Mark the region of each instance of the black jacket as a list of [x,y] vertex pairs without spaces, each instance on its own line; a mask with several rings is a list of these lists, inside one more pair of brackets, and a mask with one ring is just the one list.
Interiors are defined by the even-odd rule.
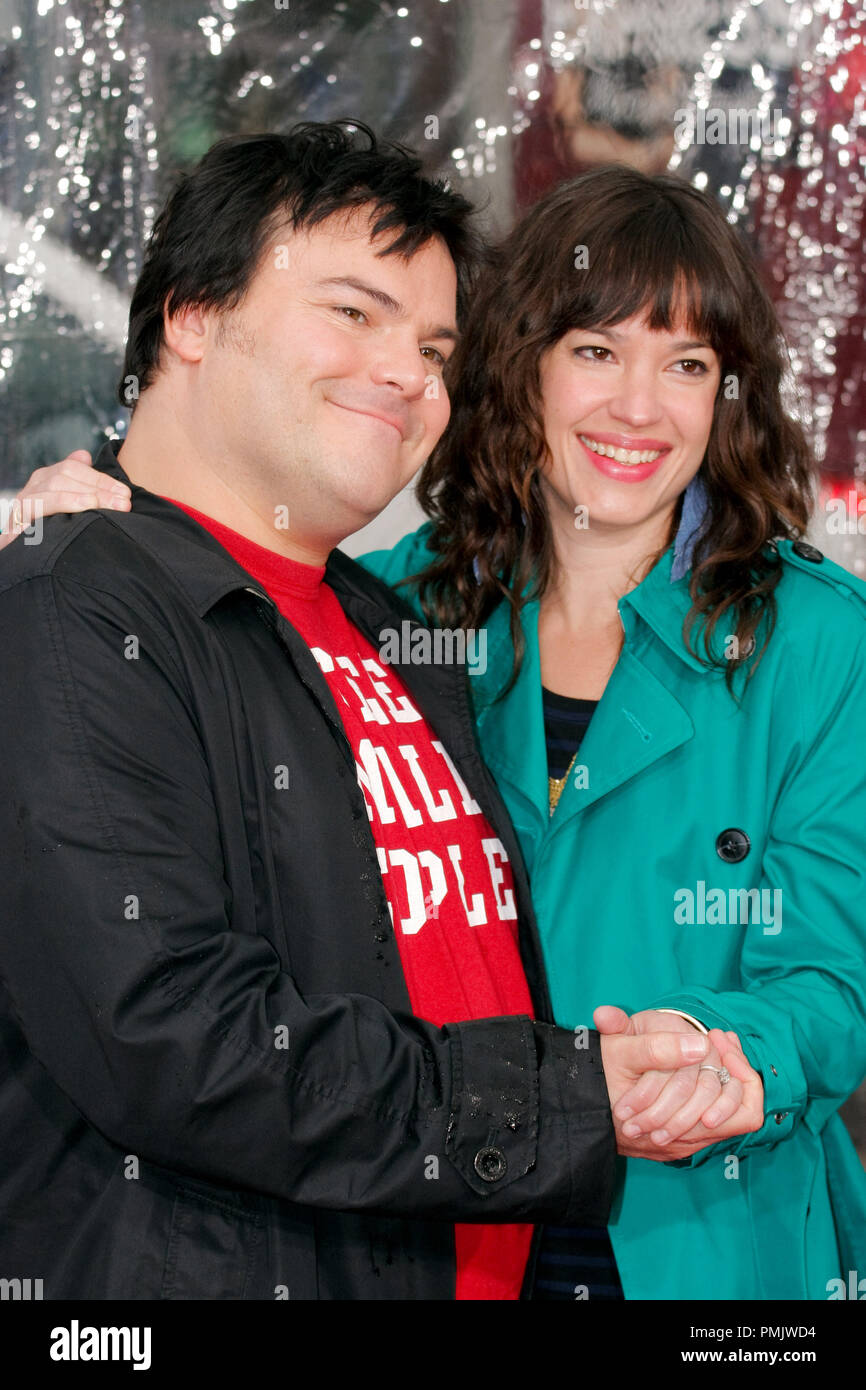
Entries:
[[[353,756],[326,683],[306,645],[263,590],[204,529],[174,505],[133,485],[133,511],[48,518],[40,545],[17,540],[0,561],[0,647],[7,657],[0,695],[3,872],[0,911],[0,1277],[43,1279],[45,1299],[452,1298],[455,1286],[453,1221],[607,1221],[616,1148],[595,1033],[582,1051],[569,1031],[519,1017],[435,1027],[413,1017]],[[508,815],[478,751],[463,667],[406,665],[396,667],[505,846],[515,875],[524,963],[539,1018],[551,1017],[526,876]],[[371,641],[412,614],[389,589],[335,549],[325,572],[348,616]],[[129,482],[108,445],[96,467]]]

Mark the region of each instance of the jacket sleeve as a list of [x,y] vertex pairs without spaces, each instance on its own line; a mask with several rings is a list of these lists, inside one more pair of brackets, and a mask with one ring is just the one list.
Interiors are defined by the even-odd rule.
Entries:
[[[750,1064],[763,1075],[765,1119],[760,1131],[724,1143],[725,1152],[744,1154],[782,1143],[801,1124],[817,1134],[866,1074],[866,759],[863,755],[863,713],[866,708],[866,644],[862,620],[849,643],[850,625],[825,635],[836,643],[835,656],[811,661],[804,638],[801,673],[793,678],[809,693],[799,692],[801,711],[813,711],[811,729],[804,713],[798,751],[773,811],[759,885],[776,911],[745,928],[740,990],[716,991],[696,982],[649,1003],[646,1007],[673,1006],[692,1014],[708,1026],[737,1031]],[[723,1147],[718,1143],[681,1162],[691,1166],[705,1162]],[[837,653],[847,648],[848,659],[840,664]]]
[[[596,1035],[578,1052],[571,1032],[524,1018],[484,1020],[438,1028],[362,994],[302,996],[266,936],[235,931],[209,766],[179,645],[148,594],[132,600],[65,575],[42,573],[0,591],[0,647],[11,659],[0,689],[0,759],[5,783],[0,812],[5,868],[0,905],[0,969],[20,1027],[34,1056],[86,1119],[123,1153],[222,1184],[321,1208],[466,1221],[568,1219],[603,1224],[611,1201],[616,1148]],[[288,939],[306,925],[286,923]]]

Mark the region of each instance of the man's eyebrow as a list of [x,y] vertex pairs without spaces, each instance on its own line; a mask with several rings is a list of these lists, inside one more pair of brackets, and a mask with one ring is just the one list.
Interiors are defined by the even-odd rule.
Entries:
[[[386,292],[364,281],[351,277],[330,277],[317,282],[317,288],[346,288],[367,296],[387,312],[395,316],[405,315],[404,306]],[[426,335],[433,338],[457,341],[459,335],[456,329],[449,326],[442,325],[434,328]]]

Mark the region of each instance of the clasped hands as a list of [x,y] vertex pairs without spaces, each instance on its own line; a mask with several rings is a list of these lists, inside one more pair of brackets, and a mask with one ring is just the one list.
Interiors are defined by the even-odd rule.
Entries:
[[[601,1048],[619,1154],[665,1161],[687,1158],[712,1143],[758,1130],[764,1123],[762,1078],[748,1063],[736,1034],[713,1028],[705,1036],[676,1014],[647,1009],[629,1017],[622,1009],[603,1005],[594,1011],[594,1023],[601,1036]],[[720,1069],[726,1067],[732,1079],[723,1086],[716,1071],[700,1068],[704,1065]]]

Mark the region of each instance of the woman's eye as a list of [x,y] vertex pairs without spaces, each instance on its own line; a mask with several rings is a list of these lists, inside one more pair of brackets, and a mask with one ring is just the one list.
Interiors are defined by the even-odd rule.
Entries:
[[583,360],[606,361],[610,356],[610,349],[599,345],[585,345],[574,349],[575,355],[591,354]]
[[354,319],[352,321],[361,321],[367,317],[361,310],[351,306],[337,306],[337,312]]
[[705,363],[697,359],[683,359],[675,365],[683,369],[684,374],[695,376],[705,375],[708,369]]
[[428,345],[421,349],[422,355],[426,353],[434,354],[432,359],[437,366],[444,367],[446,359],[443,353],[434,347]]

